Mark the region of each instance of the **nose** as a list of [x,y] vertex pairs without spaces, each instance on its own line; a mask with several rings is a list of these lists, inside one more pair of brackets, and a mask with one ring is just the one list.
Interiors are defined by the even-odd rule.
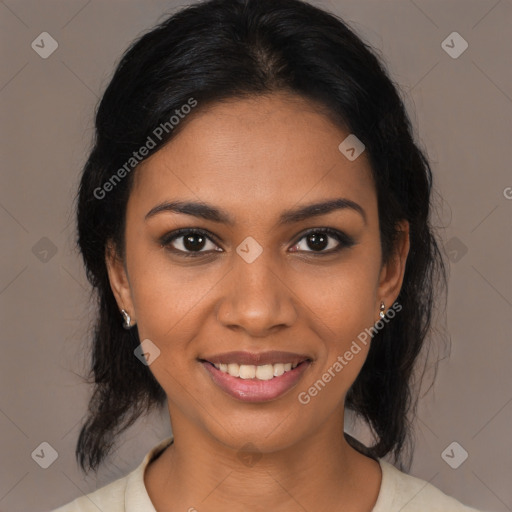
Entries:
[[250,337],[263,337],[279,329],[292,326],[297,317],[297,302],[292,289],[286,281],[286,273],[271,261],[271,257],[263,252],[253,263],[248,263],[234,253],[233,269],[225,277],[225,286],[223,295],[217,308],[217,319],[227,328],[246,332]]

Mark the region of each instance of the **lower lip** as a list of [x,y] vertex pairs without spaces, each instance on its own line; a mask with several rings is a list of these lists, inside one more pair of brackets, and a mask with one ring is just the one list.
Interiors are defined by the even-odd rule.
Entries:
[[304,361],[292,370],[286,372],[282,375],[269,380],[247,379],[237,378],[219,370],[209,362],[201,361],[202,366],[207,370],[215,384],[228,394],[237,399],[248,402],[262,402],[276,399],[283,395],[296,385],[300,378],[310,365],[310,361]]

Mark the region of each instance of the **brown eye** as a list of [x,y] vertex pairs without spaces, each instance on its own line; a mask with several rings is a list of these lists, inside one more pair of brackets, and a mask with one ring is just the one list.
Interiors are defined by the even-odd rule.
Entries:
[[200,234],[190,234],[183,237],[182,245],[184,246],[187,251],[199,251],[205,247],[206,237]]
[[160,241],[161,245],[171,251],[178,253],[182,253],[185,255],[194,255],[194,253],[200,254],[208,252],[221,250],[211,239],[205,231],[192,229],[183,229],[165,235]]
[[329,237],[323,233],[313,233],[306,236],[306,243],[308,247],[315,251],[322,251],[328,246],[329,242]]
[[300,251],[317,253],[321,254],[337,252],[343,248],[352,246],[355,242],[352,238],[341,232],[330,228],[325,228],[323,229],[317,229],[304,234],[300,240],[293,247],[293,252],[300,252]]

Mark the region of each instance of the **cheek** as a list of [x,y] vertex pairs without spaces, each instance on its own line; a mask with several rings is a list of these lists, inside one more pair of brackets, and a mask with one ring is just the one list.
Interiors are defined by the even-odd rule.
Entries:
[[307,272],[297,273],[293,289],[307,307],[306,311],[311,311],[310,316],[313,321],[316,317],[319,323],[325,325],[321,331],[331,342],[341,346],[348,343],[366,328],[374,324],[377,319],[375,308],[376,296],[378,285],[379,266],[377,257],[369,253],[365,255],[360,251],[353,253],[338,265],[320,271],[316,270],[313,276]]
[[372,338],[370,329],[374,324],[374,287],[364,280],[353,279],[344,279],[340,278],[331,280],[329,288],[309,296],[310,306],[317,314],[309,316],[315,325],[314,330],[322,332],[322,348],[319,352],[319,358],[315,363],[312,375],[297,392],[298,401],[304,405],[310,404],[319,416],[329,414],[343,403],[347,392],[357,378],[366,359]]
[[180,338],[191,337],[191,327],[198,324],[197,318],[209,294],[219,284],[219,273],[212,267],[190,266],[172,264],[162,248],[154,250],[133,250],[128,270],[134,305],[137,316],[137,323],[141,337],[159,340],[161,344],[171,340],[178,342],[178,333]]
[[[375,309],[379,270],[379,260],[374,254],[370,253],[349,258],[335,270],[330,270],[327,275],[312,280],[303,275],[294,288],[307,306],[306,310],[314,330],[319,333],[323,341],[323,349],[317,363],[317,374],[329,390],[326,395],[332,395],[333,402],[345,394],[356,378],[364,363],[370,347],[371,339],[371,329],[379,317]],[[311,286],[312,281],[316,283],[315,287]]]
[[[183,401],[180,408],[190,408],[190,396],[200,396],[201,389],[195,389],[195,382],[190,377],[191,365],[196,364],[191,358],[189,347],[200,334],[205,304],[209,293],[218,281],[211,272],[202,272],[196,268],[195,273],[182,267],[170,264],[164,253],[132,253],[131,270],[131,285],[134,304],[137,315],[137,327],[140,340],[150,339],[158,348],[160,353],[150,367],[151,372],[166,392],[167,396],[173,400]],[[183,382],[186,382],[187,393],[183,393]]]

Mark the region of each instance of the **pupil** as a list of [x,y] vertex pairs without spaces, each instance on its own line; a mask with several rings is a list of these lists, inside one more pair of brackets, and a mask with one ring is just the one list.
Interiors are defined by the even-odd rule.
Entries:
[[328,242],[328,237],[323,234],[313,233],[308,236],[308,244],[310,248],[316,250],[320,250],[325,249],[326,246],[327,248]]
[[198,234],[191,234],[185,237],[184,238],[184,245],[187,250],[193,251],[202,249],[204,245],[204,238],[202,235]]
[[[328,244],[328,237],[323,234],[313,233],[308,236],[308,244],[311,249],[320,251],[326,248]],[[204,237],[199,234],[190,234],[184,238],[184,245],[187,250],[193,251],[202,249],[204,245]]]

